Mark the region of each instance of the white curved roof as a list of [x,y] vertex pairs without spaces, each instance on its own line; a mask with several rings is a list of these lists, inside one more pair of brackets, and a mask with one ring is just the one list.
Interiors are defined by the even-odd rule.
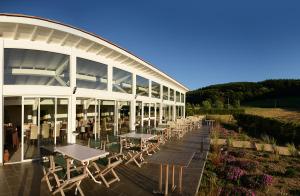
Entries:
[[140,70],[155,77],[168,82],[185,92],[189,90],[188,88],[155,67],[149,63],[134,55],[128,51],[96,35],[74,27],[54,21],[37,17],[24,15],[0,13],[0,37],[17,40],[43,41],[49,44],[59,44],[60,46],[71,47],[90,53],[97,55],[105,56],[106,58],[111,59],[127,66]]

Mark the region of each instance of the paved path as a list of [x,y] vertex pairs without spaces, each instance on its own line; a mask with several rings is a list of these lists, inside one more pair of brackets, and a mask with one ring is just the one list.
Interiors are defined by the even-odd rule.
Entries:
[[[128,165],[129,166],[122,165],[117,170],[121,180],[120,182],[112,184],[111,188],[107,189],[106,187],[93,183],[90,179],[86,179],[83,181],[81,186],[85,195],[144,195],[142,196],[152,195],[153,189],[156,189],[158,185],[157,179],[159,172],[159,166],[152,164],[146,164],[139,168],[132,164]],[[183,175],[183,195],[195,195],[195,194],[199,188],[201,175],[203,171],[205,161],[209,147],[209,135],[208,128],[204,127],[199,130],[192,131],[186,135],[180,141],[170,141],[161,147],[161,151],[169,150],[186,151],[191,151],[196,152],[188,168],[185,169]],[[45,182],[40,182],[42,175],[41,167],[39,163],[23,163],[21,164],[0,166],[0,196],[5,195],[50,195]],[[201,153],[201,143],[203,137],[204,139],[204,149]],[[70,191],[65,195],[73,195],[74,192]],[[175,191],[172,195],[176,195]]]

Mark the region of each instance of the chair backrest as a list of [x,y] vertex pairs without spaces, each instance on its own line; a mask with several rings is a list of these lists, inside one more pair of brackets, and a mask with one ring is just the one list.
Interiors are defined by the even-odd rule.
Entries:
[[49,124],[45,123],[43,124],[42,125],[42,137],[45,138],[49,138]]
[[62,124],[58,123],[56,125],[56,137],[60,137],[60,133],[61,125]]
[[34,140],[38,138],[38,129],[37,125],[31,125],[30,132],[30,139]]

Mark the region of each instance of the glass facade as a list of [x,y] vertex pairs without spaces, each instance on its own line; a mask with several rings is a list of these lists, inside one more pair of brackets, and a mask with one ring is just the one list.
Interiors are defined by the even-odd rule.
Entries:
[[136,94],[142,96],[149,96],[149,80],[143,77],[137,75],[136,78]]
[[128,72],[118,68],[114,67],[113,68],[113,91],[116,92],[126,93],[131,94],[132,92],[132,73]]
[[176,102],[180,102],[180,92],[176,91]]
[[152,84],[151,89],[152,87],[151,93],[151,97],[154,98],[160,98],[160,84],[153,81],[152,80],[151,86]]
[[169,100],[169,91],[168,93],[169,88],[165,86],[163,86],[163,100]]
[[174,90],[170,88],[170,101],[174,101]]
[[181,103],[184,103],[185,101],[185,94],[181,93]]
[[107,65],[92,61],[81,58],[77,58],[76,71],[76,86],[80,88],[84,88],[102,90],[106,90],[107,88]]
[[23,49],[16,49],[8,48],[4,50],[4,84],[9,85],[34,85],[57,86],[70,86],[70,73],[69,56],[67,55],[56,53],[44,51]]

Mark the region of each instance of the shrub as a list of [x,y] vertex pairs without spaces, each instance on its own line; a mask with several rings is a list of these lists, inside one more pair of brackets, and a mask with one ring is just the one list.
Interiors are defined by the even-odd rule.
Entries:
[[255,161],[249,160],[239,160],[241,161],[237,161],[235,165],[240,167],[240,168],[245,170],[248,171],[255,171],[258,165],[259,164]]
[[233,145],[233,140],[231,136],[228,136],[226,139],[226,143],[228,147],[232,147]]
[[219,194],[217,195],[226,196],[230,195],[241,196],[255,196],[255,193],[252,191],[243,187],[239,187],[233,186],[235,187],[223,187],[219,189]]
[[271,185],[273,181],[273,177],[272,176],[267,174],[264,174],[260,176],[260,182],[263,187],[264,188],[265,188]]
[[287,177],[295,177],[296,176],[298,172],[297,173],[296,169],[290,167],[288,168],[287,168],[284,175]]
[[229,151],[228,154],[236,157],[241,158],[245,157],[246,153],[245,151],[239,150],[237,151]]
[[241,113],[237,114],[233,114],[234,117],[237,122],[238,126],[242,127],[244,131],[245,131],[250,135],[255,137],[259,137],[262,134],[266,134],[274,138],[280,144],[284,144],[288,142],[292,142],[296,144],[300,144],[300,124],[298,124],[290,122],[284,122],[276,119],[253,115],[249,114],[244,114]]
[[226,177],[229,180],[236,181],[238,182],[240,178],[244,175],[245,175],[245,171],[238,167],[234,167],[233,166],[229,167]]
[[293,144],[288,143],[287,146],[289,153],[293,156],[297,156],[297,152],[298,154],[296,147],[295,149],[295,145],[292,143]]

